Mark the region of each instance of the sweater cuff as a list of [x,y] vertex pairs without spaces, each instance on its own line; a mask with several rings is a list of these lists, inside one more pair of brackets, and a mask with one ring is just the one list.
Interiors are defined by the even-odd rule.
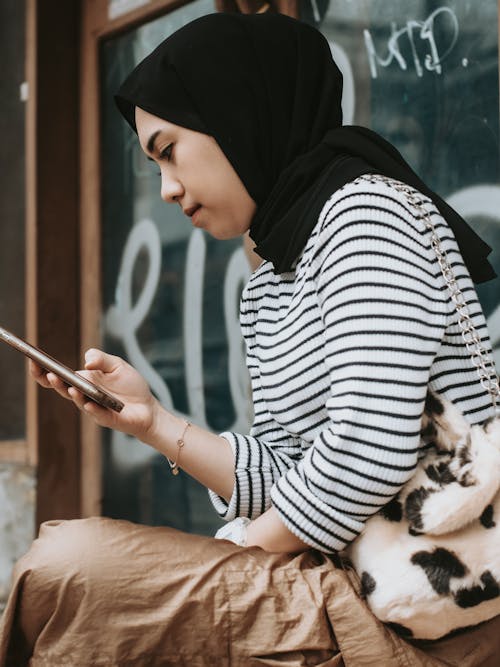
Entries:
[[[240,493],[238,487],[238,481],[236,477],[232,495],[228,503],[224,498],[209,489],[209,497],[215,510],[221,518],[227,521],[230,521],[238,516],[237,511],[239,503],[239,497]],[[229,443],[235,459],[235,470],[238,464],[239,454],[239,445],[238,440],[233,433],[228,432],[224,433],[221,433],[220,436],[225,438]]]
[[227,521],[232,520],[237,517],[246,517],[253,519],[265,512],[270,505],[270,490],[274,481],[269,461],[263,462],[262,448],[257,439],[251,436],[244,436],[230,432],[224,432],[219,435],[225,438],[230,444],[235,460],[235,481],[233,493],[229,502],[214,492],[209,491],[210,500],[220,517]]
[[285,526],[305,543],[318,550],[325,553],[334,553],[342,550],[357,537],[364,527],[364,523],[336,510],[322,501],[310,491],[300,475],[300,465],[289,471],[278,480],[271,490],[271,497],[273,504]]

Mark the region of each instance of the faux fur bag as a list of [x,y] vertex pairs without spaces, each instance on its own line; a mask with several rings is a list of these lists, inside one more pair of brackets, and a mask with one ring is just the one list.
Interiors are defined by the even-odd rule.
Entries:
[[429,392],[426,403],[423,433],[432,436],[435,447],[420,461],[416,474],[393,501],[367,522],[364,531],[346,551],[361,579],[363,593],[371,609],[379,619],[396,627],[401,633],[415,638],[436,639],[458,628],[474,625],[500,614],[500,417],[492,418],[482,426],[470,426],[454,406],[437,395]]
[[[378,514],[368,520],[362,533],[346,551],[361,578],[362,592],[375,615],[383,621],[397,627],[400,632],[415,638],[436,639],[456,629],[474,625],[500,614],[500,416],[495,416],[482,425],[471,426],[454,406],[435,393],[428,392],[422,424],[422,437],[434,445],[419,463],[416,473],[395,498]],[[489,392],[495,406],[500,397],[499,380],[492,360],[482,344],[468,313],[467,305],[420,193],[400,182],[378,175],[369,178],[381,179],[407,197],[409,205],[416,208],[430,233],[430,243],[435,252],[452,301],[456,308],[464,342],[483,388]]]

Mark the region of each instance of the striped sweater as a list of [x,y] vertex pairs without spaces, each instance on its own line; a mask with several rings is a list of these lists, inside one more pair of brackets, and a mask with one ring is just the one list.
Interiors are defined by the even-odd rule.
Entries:
[[[454,402],[472,424],[481,422],[491,415],[491,401],[481,386],[464,345],[453,306],[423,222],[401,193],[375,176],[361,176],[335,193],[327,202],[293,272],[275,275],[271,264],[264,261],[251,277],[242,294],[240,319],[247,350],[247,362],[251,377],[255,418],[250,434],[222,433],[234,450],[236,481],[230,503],[210,492],[215,509],[226,521],[238,516],[257,517],[273,504],[287,528],[309,545],[328,554],[342,549],[361,532],[364,522],[390,500],[412,475],[424,446],[420,439],[420,422],[428,385]],[[421,198],[433,220],[483,343],[490,349],[485,320],[477,296],[450,229],[430,200]]]

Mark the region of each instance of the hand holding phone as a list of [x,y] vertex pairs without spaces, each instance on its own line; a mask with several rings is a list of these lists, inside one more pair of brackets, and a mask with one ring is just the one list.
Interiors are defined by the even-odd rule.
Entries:
[[1,327],[0,328],[0,340],[21,352],[30,358],[45,370],[52,372],[60,378],[68,385],[74,387],[91,400],[109,409],[120,412],[124,406],[122,402],[93,383],[83,377],[38,348],[28,343],[11,332]]

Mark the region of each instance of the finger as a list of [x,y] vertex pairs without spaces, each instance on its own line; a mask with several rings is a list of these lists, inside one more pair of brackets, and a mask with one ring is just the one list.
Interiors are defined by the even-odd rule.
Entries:
[[32,377],[42,386],[46,388],[51,386],[47,379],[46,375],[46,371],[40,366],[31,360],[29,362],[29,371]]
[[46,376],[49,383],[49,386],[53,388],[56,392],[64,398],[71,400],[71,398],[68,392],[68,387],[58,376],[53,373],[49,372]]
[[47,371],[38,364],[32,360],[30,359],[28,362],[28,366],[30,374],[36,379],[40,377],[45,377]]
[[98,425],[106,427],[111,427],[113,422],[113,416],[110,410],[101,406],[93,401],[89,400],[84,403],[83,410],[86,413],[94,419]]
[[116,356],[108,354],[100,350],[91,347],[85,354],[85,368],[89,370],[100,370],[105,373],[112,372],[116,368],[120,358]]
[[30,358],[28,361],[28,365],[30,373],[35,377],[37,377],[42,374],[45,374],[45,370],[38,364],[32,360]]
[[84,410],[84,406],[88,399],[79,391],[73,387],[68,387],[68,394],[75,404],[80,410]]
[[79,376],[91,382],[95,379],[95,376],[94,376],[92,371],[88,370],[78,370],[74,372]]

